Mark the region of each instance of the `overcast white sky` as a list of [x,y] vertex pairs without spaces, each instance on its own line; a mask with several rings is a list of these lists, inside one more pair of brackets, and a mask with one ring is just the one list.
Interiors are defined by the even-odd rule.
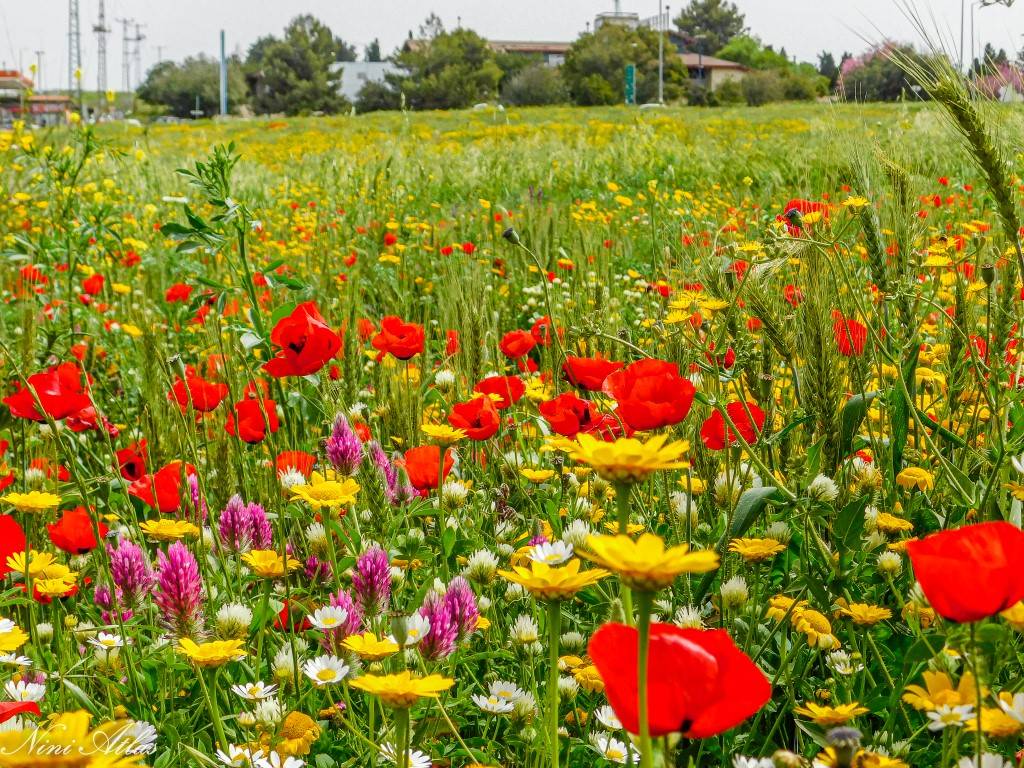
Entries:
[[[460,21],[487,37],[497,39],[572,40],[598,12],[612,10],[613,0],[371,0],[106,0],[108,25],[115,29],[108,39],[108,84],[115,88],[121,85],[121,27],[114,20],[127,15],[144,24],[141,51],[143,70],[162,57],[176,59],[198,52],[217,53],[219,29],[227,29],[228,51],[244,51],[259,35],[279,33],[290,18],[300,13],[312,13],[329,25],[337,35],[360,46],[377,37],[388,54],[433,10],[451,27]],[[914,43],[919,37],[901,9],[905,0],[736,0],[750,28],[764,40],[804,60],[814,60],[820,50],[860,52],[865,46],[864,38],[876,40],[884,36]],[[67,0],[0,0],[0,64],[27,69],[36,59],[35,50],[45,51],[42,61],[42,87],[67,86]],[[1013,51],[1024,45],[1024,0],[1010,8],[996,6],[975,12],[975,39]],[[959,38],[961,2],[969,8],[973,0],[911,0],[920,15],[930,18],[956,42]],[[81,0],[84,85],[93,86],[96,76],[96,37],[91,33],[100,0]],[[650,16],[657,14],[658,0],[622,0],[622,9]],[[673,14],[686,0],[670,2]],[[969,20],[965,49],[970,50]]]

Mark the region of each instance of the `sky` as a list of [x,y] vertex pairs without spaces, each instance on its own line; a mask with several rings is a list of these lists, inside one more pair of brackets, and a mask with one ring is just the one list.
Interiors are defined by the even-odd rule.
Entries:
[[[360,47],[378,37],[385,53],[392,52],[431,10],[437,13],[449,28],[461,23],[492,39],[573,40],[599,12],[613,10],[613,0],[379,0],[106,0],[107,23],[114,31],[108,36],[108,87],[119,89],[122,83],[122,26],[115,19],[130,17],[141,24],[140,62],[143,71],[162,59],[180,59],[199,52],[215,55],[219,49],[219,30],[226,29],[228,53],[243,53],[254,40],[265,34],[279,34],[292,16],[308,12],[326,22],[338,36]],[[914,43],[921,41],[904,9],[909,2],[931,30],[937,30],[955,50],[959,48],[961,6],[965,4],[965,50],[970,57],[970,0],[735,0],[752,31],[767,42],[802,60],[814,61],[821,50],[856,53],[884,37]],[[27,68],[41,60],[41,88],[68,87],[67,0],[0,0],[0,68]],[[985,41],[1014,52],[1024,46],[1024,4],[1023,0],[1008,8],[1001,5],[976,10],[973,19],[978,51]],[[97,38],[91,31],[97,19],[99,0],[79,0],[81,9],[83,85],[95,88],[97,68]],[[652,17],[658,13],[658,0],[621,0],[621,9]],[[686,0],[669,2],[673,16]]]

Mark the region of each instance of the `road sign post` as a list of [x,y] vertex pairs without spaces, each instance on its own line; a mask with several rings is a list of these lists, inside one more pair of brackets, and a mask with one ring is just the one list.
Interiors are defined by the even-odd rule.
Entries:
[[636,104],[636,66],[633,64],[627,64],[625,68],[625,104],[630,105]]

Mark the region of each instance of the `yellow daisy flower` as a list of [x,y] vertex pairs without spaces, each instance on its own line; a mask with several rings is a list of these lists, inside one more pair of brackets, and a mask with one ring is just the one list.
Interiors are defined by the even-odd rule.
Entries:
[[592,535],[587,538],[586,550],[579,552],[582,556],[617,574],[625,585],[633,589],[645,591],[652,591],[668,586],[682,573],[707,573],[719,567],[719,555],[711,550],[690,551],[687,544],[673,546],[666,549],[662,538],[652,533],[643,533],[636,542],[626,535]]

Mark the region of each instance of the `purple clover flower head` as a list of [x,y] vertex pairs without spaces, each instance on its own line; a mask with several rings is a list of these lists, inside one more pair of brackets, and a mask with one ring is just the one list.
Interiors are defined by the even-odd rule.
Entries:
[[546,543],[549,541],[548,537],[543,534],[539,534],[532,537],[529,541],[529,546],[535,546]]
[[350,477],[356,473],[362,461],[363,455],[363,449],[361,441],[352,429],[344,414],[338,414],[334,421],[330,437],[326,440],[325,449],[328,460],[339,474]]
[[218,529],[221,541],[228,550],[235,552],[243,552],[253,548],[258,549],[270,549],[273,542],[272,529],[263,506],[255,502],[247,504],[236,493],[228,502],[220,516]]
[[114,598],[109,587],[100,583],[94,590],[94,603],[103,610],[110,610],[114,605]]
[[162,620],[165,626],[179,637],[197,635],[203,628],[203,587],[198,564],[194,556],[182,542],[173,542],[165,552],[158,552],[157,586],[154,596],[154,601],[162,613]]
[[108,545],[111,575],[117,591],[122,594],[124,603],[131,607],[137,605],[142,598],[152,590],[154,577],[144,552],[139,546],[128,540],[120,540],[116,548]]
[[397,503],[398,474],[381,445],[375,441],[370,441],[366,446],[370,459],[380,475],[384,486],[384,491],[389,503],[393,505]]
[[243,551],[251,546],[248,509],[239,495],[235,494],[229,500],[219,517],[218,531],[221,541],[226,548],[235,552]]
[[307,559],[304,566],[304,573],[307,580],[315,584],[329,581],[334,573],[330,562],[320,559],[314,555],[310,555]]
[[249,520],[251,542],[254,549],[270,549],[273,545],[273,531],[263,506],[256,502],[251,502],[246,507]]
[[187,474],[186,477],[188,483],[192,508],[195,514],[196,522],[200,523],[205,522],[208,516],[208,510],[206,502],[201,493],[198,478],[195,474]]
[[461,641],[476,631],[479,614],[474,593],[467,580],[460,575],[452,579],[444,596],[444,601],[448,606],[458,630],[458,640]]
[[373,545],[357,559],[352,579],[353,587],[359,607],[364,615],[373,616],[387,609],[390,598],[391,585],[390,566],[387,553],[378,545]]
[[446,658],[454,651],[459,632],[459,626],[452,612],[451,607],[439,593],[431,590],[424,599],[423,604],[419,610],[419,614],[428,619],[430,627],[419,644],[420,653],[427,660],[434,661]]

